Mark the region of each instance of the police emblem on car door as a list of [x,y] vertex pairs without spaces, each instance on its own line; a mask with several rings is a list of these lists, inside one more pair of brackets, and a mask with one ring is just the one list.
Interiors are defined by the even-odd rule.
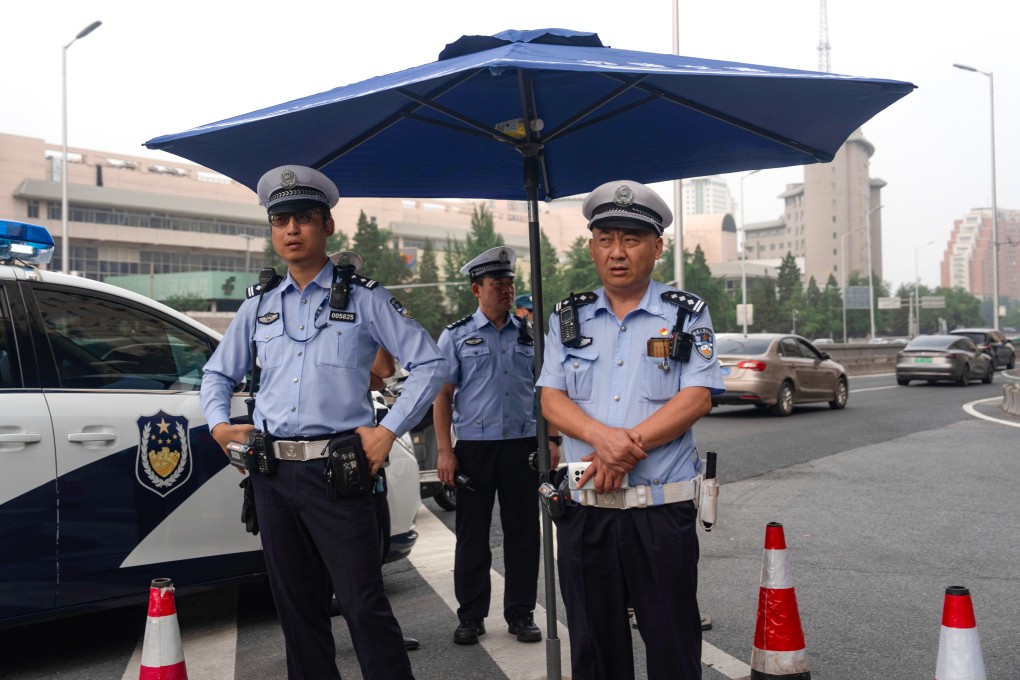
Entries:
[[173,416],[161,411],[151,416],[142,416],[137,421],[140,434],[140,440],[136,462],[136,475],[142,486],[163,497],[167,495],[184,484],[190,476],[192,467],[188,439],[188,420],[182,416]]

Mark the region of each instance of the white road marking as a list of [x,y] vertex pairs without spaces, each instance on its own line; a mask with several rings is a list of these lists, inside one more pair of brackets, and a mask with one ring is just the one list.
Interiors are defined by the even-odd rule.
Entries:
[[856,393],[872,391],[884,390],[893,389],[897,389],[901,386],[895,385],[891,385],[887,386],[880,386],[878,387],[860,388],[848,390],[850,394]]
[[[419,573],[455,614],[458,606],[453,587],[453,566],[456,543],[455,535],[426,507],[422,506],[416,521],[419,539],[408,557]],[[507,633],[500,614],[504,588],[504,578],[495,571],[490,571],[492,588],[491,603],[496,615],[487,618],[486,633],[479,642],[508,677],[535,680],[546,677],[541,669],[546,669],[546,644],[522,644]],[[702,662],[731,680],[748,680],[751,667],[703,640],[702,649]],[[569,634],[566,624],[559,622],[557,627],[561,648],[561,667],[564,678],[570,676],[570,657]],[[535,621],[545,630],[546,611],[538,604],[535,611]]]
[[974,417],[1001,424],[1014,427],[1020,427],[1020,423],[999,419],[989,415],[979,412],[974,406],[977,404],[991,402],[1001,402],[1003,398],[998,396],[966,403],[963,407],[965,412]]

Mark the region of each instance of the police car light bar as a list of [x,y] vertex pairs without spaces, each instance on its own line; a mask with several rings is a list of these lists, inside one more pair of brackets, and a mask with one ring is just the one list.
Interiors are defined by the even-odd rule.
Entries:
[[46,264],[50,262],[54,248],[54,241],[46,228],[36,225],[5,220],[0,220],[0,262],[6,262],[17,260],[27,263],[38,264]]

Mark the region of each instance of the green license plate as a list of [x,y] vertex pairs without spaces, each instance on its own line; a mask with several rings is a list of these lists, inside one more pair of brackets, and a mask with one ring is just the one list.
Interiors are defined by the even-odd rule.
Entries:
[[913,361],[915,363],[920,363],[931,364],[933,360],[931,359],[933,358],[914,358]]

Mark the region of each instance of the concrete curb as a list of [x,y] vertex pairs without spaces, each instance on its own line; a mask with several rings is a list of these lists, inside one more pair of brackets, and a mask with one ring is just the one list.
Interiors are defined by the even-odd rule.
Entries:
[[1008,414],[1016,416],[1020,416],[1020,369],[1016,368],[1002,372],[1003,384],[1003,400],[1001,409]]

